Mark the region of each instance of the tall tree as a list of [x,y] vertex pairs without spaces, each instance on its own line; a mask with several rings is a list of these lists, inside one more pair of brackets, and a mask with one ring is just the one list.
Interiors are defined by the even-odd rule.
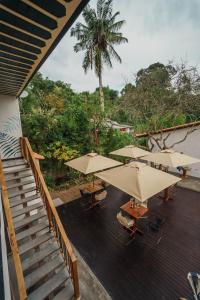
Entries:
[[102,78],[103,64],[105,64],[112,68],[111,58],[117,59],[116,60],[121,63],[122,60],[114,48],[115,45],[119,45],[129,41],[122,34],[119,30],[121,29],[125,22],[124,20],[116,21],[117,16],[121,13],[117,12],[113,14],[113,0],[97,0],[97,8],[96,10],[92,8],[88,5],[84,11],[83,16],[85,24],[77,23],[75,27],[71,31],[71,36],[77,37],[78,43],[74,47],[75,52],[85,51],[83,63],[83,68],[86,73],[90,68],[95,70],[96,75],[98,76],[99,82],[99,88],[100,102],[102,113],[104,110],[104,98]]

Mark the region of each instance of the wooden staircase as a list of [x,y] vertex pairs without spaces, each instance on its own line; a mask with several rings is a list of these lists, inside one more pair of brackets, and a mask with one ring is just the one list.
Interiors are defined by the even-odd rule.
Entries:
[[52,299],[58,300],[80,299],[77,269],[77,262],[70,243],[65,233],[39,168],[33,156],[33,152],[27,139],[22,139],[22,148],[23,158],[4,161],[0,161],[0,182],[2,186],[2,192],[4,209],[8,227],[8,232],[15,266],[18,285],[18,294],[20,300],[29,299],[33,300]]

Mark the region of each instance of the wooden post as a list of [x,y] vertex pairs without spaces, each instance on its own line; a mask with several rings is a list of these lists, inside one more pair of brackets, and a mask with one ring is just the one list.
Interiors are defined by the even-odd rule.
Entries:
[[80,299],[80,291],[79,286],[78,275],[77,264],[77,260],[73,261],[72,262],[72,271],[73,277],[74,291],[75,299],[78,300]]

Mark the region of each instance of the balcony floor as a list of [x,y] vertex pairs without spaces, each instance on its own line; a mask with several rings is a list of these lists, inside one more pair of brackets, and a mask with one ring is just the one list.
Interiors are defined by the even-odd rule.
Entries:
[[[175,200],[164,204],[158,196],[152,198],[149,202],[149,208],[148,219],[142,219],[137,225],[146,232],[143,236],[137,235],[135,240],[127,246],[124,245],[129,239],[128,235],[121,227],[116,220],[116,216],[120,206],[128,200],[129,196],[112,187],[108,187],[108,199],[105,203],[106,207],[101,209],[97,207],[90,211],[86,211],[84,206],[85,200],[79,199],[57,208],[64,226],[73,244],[98,278],[113,299],[118,300],[132,299],[133,300],[178,300],[181,296],[192,300],[192,295],[187,280],[187,272],[194,271],[200,272],[200,201],[199,193],[177,187],[174,192],[174,196]],[[155,233],[148,229],[148,222],[154,218],[154,216],[160,216],[166,219],[159,232]]]

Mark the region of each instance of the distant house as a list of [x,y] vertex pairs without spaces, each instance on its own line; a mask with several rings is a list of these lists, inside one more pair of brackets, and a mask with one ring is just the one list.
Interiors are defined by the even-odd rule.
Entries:
[[[163,138],[164,138],[168,136],[166,143],[167,147],[171,147],[171,145],[176,144],[172,147],[176,150],[183,153],[200,159],[200,121],[196,121],[196,122],[187,123],[185,124],[172,127],[163,129],[162,131],[160,130],[153,132],[151,132],[151,135],[156,138],[160,137],[162,132]],[[190,166],[189,165],[190,169],[189,175],[200,178],[200,163],[198,163]],[[145,133],[141,133],[135,134],[135,137],[140,138],[144,137],[148,137],[148,133],[146,131]],[[153,151],[159,151],[158,147],[154,141],[152,139],[152,142],[154,145]],[[180,141],[182,141],[181,143],[175,144],[176,143]]]
[[123,124],[119,124],[118,122],[108,119],[106,119],[105,122],[105,127],[110,128],[111,128],[121,131],[119,132],[133,133],[134,131],[133,127],[129,125]]

